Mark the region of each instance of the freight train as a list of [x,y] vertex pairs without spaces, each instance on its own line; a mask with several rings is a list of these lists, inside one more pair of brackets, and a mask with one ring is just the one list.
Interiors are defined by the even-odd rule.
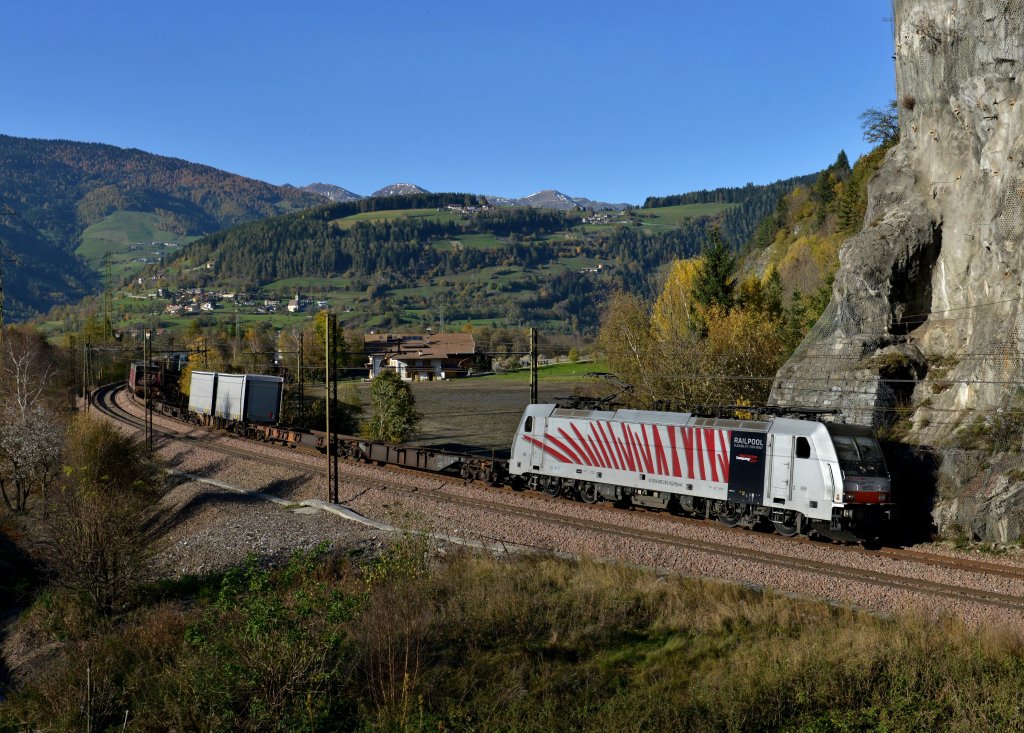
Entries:
[[378,442],[336,434],[330,447],[325,433],[279,426],[282,378],[193,372],[188,413],[163,404],[160,411],[194,422],[228,429],[248,437],[327,452],[352,459],[457,475],[463,478],[572,498],[591,504],[604,500],[620,506],[666,511],[712,519],[731,527],[768,526],[785,537],[800,534],[845,541],[867,541],[879,537],[896,516],[890,481],[879,442],[868,427],[783,417],[744,420],[707,417],[684,413],[620,409],[613,411],[569,409],[552,404],[529,404],[521,418],[508,459]]
[[128,384],[130,389],[138,396],[144,396],[148,390],[151,397],[159,398],[167,402],[172,402],[176,400],[179,394],[178,389],[181,372],[181,361],[176,357],[160,359],[153,359],[148,364],[144,361],[132,361],[129,368]]

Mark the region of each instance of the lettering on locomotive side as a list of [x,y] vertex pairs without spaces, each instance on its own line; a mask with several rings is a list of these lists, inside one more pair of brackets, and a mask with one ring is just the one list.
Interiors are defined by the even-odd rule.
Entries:
[[650,483],[655,484],[678,488],[682,488],[685,484],[680,481],[675,481],[666,479],[651,477],[649,480]]
[[728,492],[729,500],[740,503],[755,504],[762,504],[765,466],[766,444],[766,435],[762,433],[736,431],[732,432],[732,469],[730,473]]

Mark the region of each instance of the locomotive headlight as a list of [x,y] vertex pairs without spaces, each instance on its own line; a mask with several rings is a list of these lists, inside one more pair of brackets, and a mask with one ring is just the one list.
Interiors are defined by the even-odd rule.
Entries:
[[843,503],[843,492],[841,488],[837,488],[834,495],[834,499],[835,503]]

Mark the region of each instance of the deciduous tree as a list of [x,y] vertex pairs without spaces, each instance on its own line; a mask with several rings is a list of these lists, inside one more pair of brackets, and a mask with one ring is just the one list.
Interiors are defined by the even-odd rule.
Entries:
[[365,430],[371,439],[392,442],[404,442],[413,436],[422,417],[415,407],[415,398],[409,385],[401,380],[400,376],[395,371],[385,371],[374,378],[371,388],[371,402],[373,414]]
[[896,100],[891,100],[885,108],[868,108],[859,115],[864,138],[868,142],[874,145],[888,145],[898,141],[900,131],[898,109]]
[[618,291],[610,298],[605,309],[598,341],[599,347],[606,357],[610,371],[634,387],[636,397],[643,403],[649,405],[660,399],[658,384],[658,371],[662,366],[656,355],[656,342],[652,333],[650,314],[648,307],[639,297]]
[[673,261],[662,291],[655,303],[652,315],[652,326],[659,338],[672,338],[682,334],[693,333],[697,327],[695,307],[696,303],[693,291],[699,267],[699,261],[695,259]]
[[42,336],[38,332],[7,328],[0,358],[0,494],[8,510],[18,512],[28,510],[30,497],[37,492],[44,492],[59,468],[64,429],[63,420],[47,399],[54,367],[52,356]]

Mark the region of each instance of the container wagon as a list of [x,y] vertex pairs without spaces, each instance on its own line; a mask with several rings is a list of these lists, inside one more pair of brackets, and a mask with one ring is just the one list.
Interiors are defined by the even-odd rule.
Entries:
[[215,423],[220,427],[230,427],[235,424],[275,424],[279,421],[283,394],[283,377],[272,376],[194,371],[190,383],[189,411],[195,415],[201,424]]

